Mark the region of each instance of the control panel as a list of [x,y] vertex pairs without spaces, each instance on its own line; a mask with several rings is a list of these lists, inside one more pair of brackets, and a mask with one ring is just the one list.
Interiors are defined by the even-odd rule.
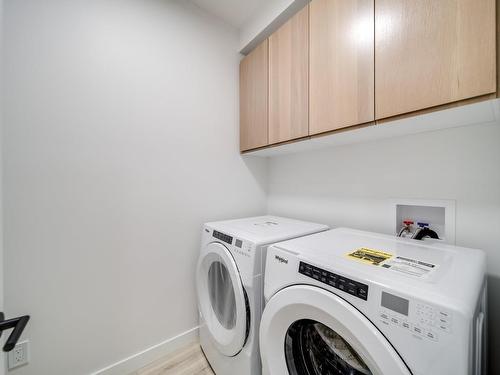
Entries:
[[419,302],[412,303],[410,308],[409,301],[403,298],[384,292],[382,292],[382,296],[381,305],[382,309],[379,314],[381,322],[389,326],[395,326],[407,331],[415,336],[437,342],[441,333],[450,334],[452,331],[452,314],[447,311]]
[[299,269],[299,273],[312,278],[325,284],[367,301],[368,293],[368,285],[349,279],[345,277],[314,266],[304,262],[300,262]]
[[234,253],[249,258],[252,256],[252,244],[249,242],[241,240],[242,239],[235,238],[234,241],[234,247],[230,250]]
[[229,244],[232,244],[233,240],[233,237],[230,236],[218,231],[214,230],[213,233],[213,237],[214,237],[220,240]]

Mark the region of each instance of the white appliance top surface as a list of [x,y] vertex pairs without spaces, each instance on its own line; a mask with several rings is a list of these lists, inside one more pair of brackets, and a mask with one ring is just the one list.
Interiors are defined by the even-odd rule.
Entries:
[[[423,299],[442,300],[453,301],[460,304],[469,305],[475,302],[477,294],[483,283],[485,271],[485,253],[480,250],[458,247],[434,241],[419,241],[392,236],[343,228],[339,228],[279,243],[273,246],[295,254],[303,261],[310,261],[313,265],[376,283],[392,289],[410,293],[416,297]],[[361,248],[366,248],[381,251],[392,254],[392,258],[379,265],[375,265],[364,263],[347,255]],[[397,263],[391,263],[391,259],[397,261],[398,257],[403,261],[407,260],[423,262],[422,270],[431,270],[422,276],[412,275],[412,267],[399,267]],[[384,267],[385,262],[391,267]]]
[[257,217],[206,223],[206,226],[224,233],[233,236],[252,242],[258,245],[273,243],[296,237],[315,233],[329,229],[326,225],[274,216],[260,216]]

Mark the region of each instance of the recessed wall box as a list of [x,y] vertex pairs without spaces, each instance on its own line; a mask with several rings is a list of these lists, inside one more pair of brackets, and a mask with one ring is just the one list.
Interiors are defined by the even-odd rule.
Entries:
[[430,228],[436,232],[441,240],[450,244],[455,244],[455,200],[432,200],[410,199],[394,199],[394,217],[395,221],[394,234],[399,233],[403,226],[405,220],[412,220],[416,230],[417,223],[421,222],[428,223]]

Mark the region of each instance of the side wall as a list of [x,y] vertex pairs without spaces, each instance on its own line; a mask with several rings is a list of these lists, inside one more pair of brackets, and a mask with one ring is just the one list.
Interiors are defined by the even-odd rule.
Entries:
[[[2,138],[3,130],[3,103],[0,95],[0,311],[4,311],[4,287],[3,264],[3,208],[2,189],[3,171],[3,167],[1,158],[3,147],[3,142]],[[2,65],[3,57],[3,46],[2,48],[3,40],[3,0],[0,0],[0,70]],[[0,356],[0,375],[4,375],[5,360],[5,356]],[[0,90],[2,86],[2,78],[0,74]]]
[[31,340],[31,363],[12,372],[18,375],[51,375],[88,374],[197,326],[194,273],[199,247],[201,224],[206,221],[266,213],[266,160],[242,160],[238,151],[238,33],[181,1],[145,0],[22,0],[5,1],[5,40],[3,97],[5,104],[4,128],[5,298],[7,315],[30,313],[33,317],[23,337]]
[[270,213],[327,223],[334,227],[343,226],[392,234],[394,229],[392,198],[441,199],[456,199],[456,245],[484,249],[488,254],[489,290],[489,321],[491,374],[500,374],[500,363],[495,352],[500,346],[500,325],[496,317],[500,315],[500,247],[497,237],[500,230],[500,126],[496,124],[453,129],[331,149],[272,158],[269,165],[269,192],[268,209]]

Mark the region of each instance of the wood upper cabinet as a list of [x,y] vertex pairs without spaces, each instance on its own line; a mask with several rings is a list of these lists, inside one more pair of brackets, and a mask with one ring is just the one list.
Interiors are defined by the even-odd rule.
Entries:
[[308,114],[309,106],[308,95],[309,77],[308,73],[309,53],[309,8],[306,6],[279,29],[269,37],[269,144],[276,143],[307,136],[308,132]]
[[495,32],[495,0],[375,0],[375,48],[376,116],[379,119],[496,92]]
[[309,124],[310,134],[315,134],[374,121],[374,6],[373,0],[313,0],[310,4],[310,120]]
[[268,145],[268,41],[266,39],[240,62],[240,150],[244,151]]
[[491,97],[497,90],[497,81],[496,38],[496,2],[500,0],[313,0],[240,62],[240,149],[245,151],[295,139],[357,125],[385,121],[394,117],[452,103],[463,104],[467,99]]

